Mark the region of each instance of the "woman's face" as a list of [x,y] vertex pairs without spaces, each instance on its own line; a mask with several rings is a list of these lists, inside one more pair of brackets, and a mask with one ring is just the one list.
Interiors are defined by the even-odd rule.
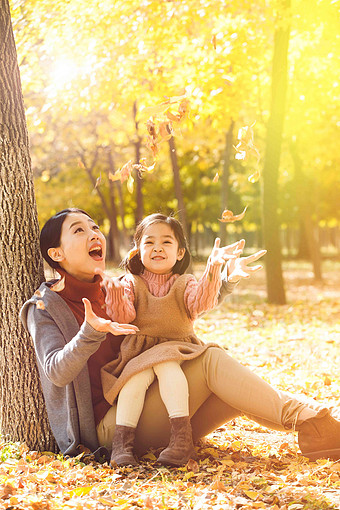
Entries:
[[50,248],[48,251],[50,257],[58,262],[61,268],[79,280],[88,281],[93,281],[96,267],[105,270],[106,241],[104,236],[94,221],[87,216],[81,213],[69,213],[62,226],[60,244],[59,248]]

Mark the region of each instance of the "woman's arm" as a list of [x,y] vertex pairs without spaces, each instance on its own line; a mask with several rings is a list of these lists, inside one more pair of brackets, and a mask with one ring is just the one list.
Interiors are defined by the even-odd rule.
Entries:
[[54,320],[49,313],[45,310],[38,309],[34,304],[30,304],[27,314],[27,328],[32,336],[36,352],[38,362],[45,376],[54,384],[59,387],[63,387],[73,381],[85,365],[92,354],[97,351],[102,341],[106,340],[106,334],[110,333],[114,335],[124,335],[136,332],[137,328],[132,325],[115,323],[97,316],[92,310],[90,302],[84,298],[85,314],[85,319],[77,334],[68,342]]
[[72,382],[83,368],[92,354],[97,351],[101,343],[106,337],[106,333],[97,331],[85,321],[78,332],[68,343],[61,331],[47,311],[39,309],[33,304],[28,308],[27,319],[27,327],[33,339],[38,363],[41,369],[48,380],[58,387],[62,387]]

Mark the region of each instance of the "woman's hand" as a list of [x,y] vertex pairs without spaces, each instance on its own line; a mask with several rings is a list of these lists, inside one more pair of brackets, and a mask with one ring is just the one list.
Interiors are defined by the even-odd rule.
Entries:
[[82,299],[85,309],[85,321],[87,322],[97,331],[105,332],[110,333],[116,336],[120,335],[124,335],[133,334],[139,331],[138,327],[134,325],[130,324],[122,324],[115,322],[99,317],[93,312],[92,307],[90,301],[86,298]]
[[230,245],[224,247],[220,247],[220,239],[216,237],[215,241],[214,246],[209,258],[210,263],[214,265],[223,265],[226,261],[235,259],[239,257],[243,250],[244,244],[244,240],[239,241]]
[[259,265],[248,267],[248,263],[249,264],[256,261],[267,253],[267,250],[261,250],[247,257],[239,257],[228,262],[228,281],[232,283],[236,283],[243,278],[249,278],[251,274],[252,274],[260,270],[264,266]]

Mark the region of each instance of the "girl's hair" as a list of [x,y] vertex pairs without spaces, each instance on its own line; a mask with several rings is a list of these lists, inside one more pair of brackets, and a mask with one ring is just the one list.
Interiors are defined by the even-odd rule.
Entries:
[[[184,248],[185,252],[184,257],[180,260],[178,260],[172,269],[173,274],[184,274],[190,263],[191,257],[187,242],[183,230],[181,223],[178,220],[171,216],[166,216],[160,213],[157,213],[146,216],[137,226],[134,236],[134,249],[132,249],[122,261],[121,266],[125,269],[136,275],[141,274],[144,268],[140,258],[140,246],[143,235],[146,229],[150,226],[157,223],[163,223],[168,225],[171,229],[178,243],[178,248],[180,249]],[[133,254],[136,249],[137,253]]]
[[76,208],[69,208],[61,211],[56,214],[47,221],[43,227],[40,234],[40,249],[43,257],[50,267],[56,269],[60,267],[58,262],[55,261],[50,258],[47,252],[48,252],[49,248],[56,248],[60,246],[60,242],[62,226],[67,216],[72,213],[81,213],[89,217],[91,216],[83,210]]

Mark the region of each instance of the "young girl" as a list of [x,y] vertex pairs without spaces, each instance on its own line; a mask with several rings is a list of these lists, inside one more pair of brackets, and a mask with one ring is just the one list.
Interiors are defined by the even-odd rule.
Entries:
[[135,324],[140,330],[137,334],[127,336],[121,345],[119,358],[111,362],[102,370],[102,378],[104,394],[109,403],[113,402],[118,393],[116,429],[113,441],[111,461],[120,465],[136,463],[132,454],[135,431],[143,408],[146,391],[157,375],[161,397],[170,418],[171,432],[169,446],[161,452],[158,461],[169,465],[182,465],[195,456],[190,424],[188,384],[180,365],[182,361],[200,356],[209,347],[195,336],[192,323],[198,315],[211,309],[216,305],[221,284],[221,269],[226,260],[235,258],[242,252],[243,241],[221,248],[217,239],[202,277],[198,282],[193,275],[183,275],[190,262],[190,255],[181,224],[175,218],[153,213],[144,219],[137,228],[134,238],[135,245],[123,263],[129,274],[107,286],[106,311],[113,321]]

